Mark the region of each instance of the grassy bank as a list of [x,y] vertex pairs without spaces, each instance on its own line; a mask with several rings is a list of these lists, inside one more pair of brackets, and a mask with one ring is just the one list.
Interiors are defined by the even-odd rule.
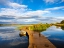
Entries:
[[32,24],[34,25],[22,26],[18,27],[19,30],[26,28],[26,29],[34,31],[43,31],[47,29],[47,28],[51,26],[48,24]]

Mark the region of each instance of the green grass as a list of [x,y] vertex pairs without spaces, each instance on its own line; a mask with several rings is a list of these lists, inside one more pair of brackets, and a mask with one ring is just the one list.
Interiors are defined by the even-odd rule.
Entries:
[[38,31],[42,31],[46,30],[49,26],[48,24],[37,24],[32,26],[31,27],[30,25],[29,30]]
[[20,30],[24,28],[27,28],[28,30],[37,31],[43,31],[47,29],[47,28],[51,26],[48,24],[32,24],[34,25],[29,26],[31,25],[27,26],[21,26],[17,28]]

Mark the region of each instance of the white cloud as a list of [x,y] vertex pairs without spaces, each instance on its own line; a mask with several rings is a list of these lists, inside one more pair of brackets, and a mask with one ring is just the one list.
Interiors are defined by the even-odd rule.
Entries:
[[30,11],[25,14],[29,16],[31,15],[32,16],[42,16],[43,14],[50,13],[49,11],[37,10],[35,11]]
[[[55,22],[53,23],[58,22],[59,22],[64,19],[64,17],[48,17],[50,16],[46,17],[42,15],[46,14],[50,14],[51,12],[49,11],[54,10],[58,10],[64,8],[64,6],[60,7],[49,8],[45,10],[39,10],[33,11],[29,10],[25,11],[25,12],[20,9],[17,9],[17,10],[13,8],[14,9],[8,8],[1,8],[0,15],[0,16],[7,15],[4,17],[8,17],[13,16],[11,17],[15,19],[13,20],[7,20],[3,19],[5,20],[0,20],[0,22],[10,22],[23,23],[27,23],[38,22],[36,23],[40,22],[47,23],[45,22],[49,23],[53,22],[51,23]],[[58,9],[55,9],[56,8]]]
[[52,3],[50,4],[55,3],[60,3],[64,2],[64,0],[42,0],[46,3]]
[[50,16],[46,17],[44,16],[40,18],[38,18],[36,19],[44,23],[54,23],[59,22],[60,24],[60,21],[64,20],[64,17],[48,17]]
[[0,20],[0,22],[13,22],[13,20]]
[[47,3],[54,3],[58,0],[42,0],[45,1]]
[[[19,21],[20,23],[43,22],[45,23],[45,22],[49,22],[50,23],[50,22],[55,22],[55,21],[58,21],[59,18],[58,19],[54,17],[52,17],[52,20],[51,17],[45,17],[43,15],[45,15],[45,14],[50,14],[51,13],[51,10],[59,10],[59,9],[64,9],[64,6],[60,6],[60,7],[49,8],[44,10],[35,10],[35,11],[29,9],[27,5],[18,4],[18,3],[10,2],[8,3],[9,8],[0,8],[1,11],[0,11],[0,18],[1,16],[6,15],[5,17],[10,17],[10,16],[15,19],[14,20],[6,20],[4,19],[4,20],[2,20],[0,19],[0,22],[14,22],[14,21],[18,23]],[[60,22],[62,19],[60,19]],[[62,17],[61,18],[62,18]]]
[[18,10],[7,8],[2,8],[0,14],[0,16],[5,15],[12,15],[10,16],[16,15],[17,11]]
[[[39,20],[33,19],[29,19],[30,18],[35,18],[33,17],[37,18],[35,17],[41,18],[43,14],[50,13],[50,11],[46,11],[40,10],[33,11],[29,9],[28,9],[26,5],[22,5],[15,3],[10,3],[12,4],[8,6],[12,7],[14,8],[1,8],[0,15],[1,16],[6,15],[6,17],[12,16],[14,19],[14,20],[8,21],[4,19],[5,20],[0,20],[3,22],[11,22],[15,20],[17,21],[20,22],[18,21],[20,17],[21,21],[22,22],[35,22]],[[21,19],[22,17],[23,19],[24,20]],[[26,19],[25,20],[25,18],[26,18]],[[28,19],[27,19],[27,18],[28,18]]]
[[23,9],[28,7],[25,5],[21,5],[17,3],[11,3],[10,1],[9,5],[10,7],[17,8],[23,8]]
[[29,22],[39,22],[41,21],[34,18],[30,19],[17,19],[17,22],[26,22],[24,23]]
[[42,16],[43,14],[50,13],[50,11],[37,10],[35,11],[29,11],[29,10],[25,12],[23,10],[19,9],[15,10],[17,9],[4,8],[2,8],[0,12],[0,16],[4,15],[8,15],[18,17],[27,17],[38,16]]
[[63,10],[64,8],[64,6],[59,6],[61,7],[56,7],[45,9],[46,10],[61,10],[59,9]]

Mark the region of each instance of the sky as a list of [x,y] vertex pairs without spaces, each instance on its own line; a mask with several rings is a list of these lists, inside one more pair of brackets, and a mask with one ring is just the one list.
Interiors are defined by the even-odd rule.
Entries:
[[63,20],[64,20],[64,0],[0,0],[0,24],[10,24],[14,23],[19,24],[27,24],[40,23],[54,23],[59,22]]

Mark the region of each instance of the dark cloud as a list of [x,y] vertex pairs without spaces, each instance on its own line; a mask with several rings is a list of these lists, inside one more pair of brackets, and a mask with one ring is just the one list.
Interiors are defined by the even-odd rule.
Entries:
[[28,17],[18,17],[18,19],[29,19],[36,18],[34,19],[39,18],[41,17],[37,16],[30,16]]
[[2,15],[4,16],[0,16],[0,20],[3,19],[7,20],[16,19],[14,17],[10,16]]
[[49,21],[51,19],[55,19],[52,17],[45,17],[41,18],[37,18],[37,20],[44,21]]
[[36,20],[38,20],[44,23],[54,23],[59,22],[63,19],[62,18],[54,17],[44,17],[40,18],[36,18]]
[[10,24],[16,19],[12,16],[2,15],[4,16],[0,16],[0,24]]

